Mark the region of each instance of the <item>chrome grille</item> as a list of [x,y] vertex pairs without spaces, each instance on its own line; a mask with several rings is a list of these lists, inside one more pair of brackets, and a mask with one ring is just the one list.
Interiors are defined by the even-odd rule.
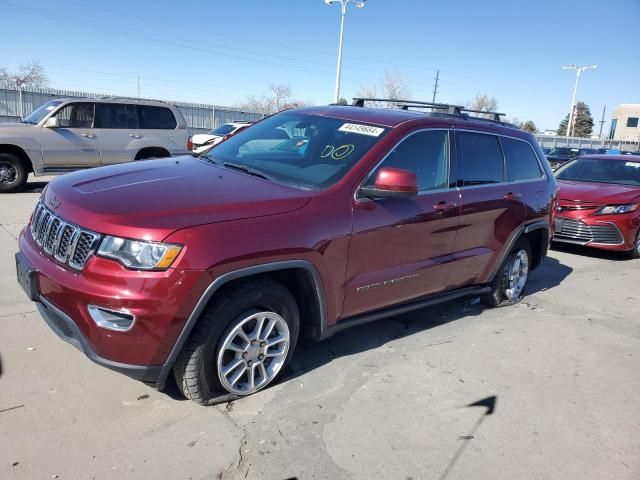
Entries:
[[48,256],[52,257],[59,262],[65,264],[76,270],[82,270],[87,260],[95,251],[101,238],[99,234],[81,228],[75,225],[66,222],[38,202],[34,212],[30,228],[32,237]]
[[612,224],[589,225],[581,221],[569,219],[559,219],[560,221],[556,226],[556,231],[554,236],[554,240],[573,243],[586,244],[593,243],[614,245],[623,243],[622,235],[616,226]]

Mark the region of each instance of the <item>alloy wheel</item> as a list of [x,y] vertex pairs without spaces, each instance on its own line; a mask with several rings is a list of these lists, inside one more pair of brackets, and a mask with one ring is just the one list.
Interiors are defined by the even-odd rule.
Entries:
[[231,393],[239,395],[249,395],[268,385],[278,374],[284,365],[290,345],[290,335],[288,326],[284,318],[274,312],[248,312],[233,323],[230,331],[222,340],[217,360],[217,371],[222,386]]
[[512,263],[509,269],[506,287],[504,290],[504,294],[510,301],[514,302],[518,300],[522,294],[527,282],[529,270],[529,261],[527,251],[521,248],[514,256]]
[[4,162],[0,161],[0,184],[10,185],[15,182],[18,175],[18,171],[13,165],[8,162]]

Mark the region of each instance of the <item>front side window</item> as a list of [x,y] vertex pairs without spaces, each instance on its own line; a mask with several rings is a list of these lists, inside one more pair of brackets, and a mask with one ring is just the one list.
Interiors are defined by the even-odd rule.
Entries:
[[175,129],[177,125],[176,120],[170,109],[163,107],[143,105],[137,107],[138,111],[138,115],[142,129]]
[[128,129],[137,128],[137,121],[133,106],[121,104],[96,103],[96,128],[111,129]]
[[327,188],[339,181],[367,152],[385,136],[389,128],[352,122],[342,119],[291,112],[282,112],[239,132],[214,148],[205,157],[199,157],[231,169],[242,170],[249,174],[265,177],[269,180],[298,188],[316,190]]
[[625,161],[604,159],[578,158],[557,170],[556,175],[556,179],[563,180],[583,182],[610,183],[636,186],[640,185],[640,162],[634,161]]
[[504,181],[504,160],[501,148],[497,137],[493,135],[465,132],[459,132],[457,135],[459,139],[461,164],[461,170],[459,174],[459,180],[458,184],[462,186],[469,186],[499,183]]
[[419,191],[442,189],[449,188],[449,135],[447,130],[432,130],[419,132],[412,134],[395,147],[376,170],[372,174],[364,185],[373,187],[378,171],[382,168],[389,167],[407,170],[416,173]]
[[55,114],[57,121],[57,126],[63,128],[93,128],[94,112],[94,103],[74,103],[65,106]]
[[510,181],[517,181],[534,179],[538,179],[542,177],[542,172],[536,155],[528,142],[506,137],[501,137],[506,163],[507,179]]
[[639,121],[639,117],[628,117],[626,126],[629,128],[637,128],[638,126]]

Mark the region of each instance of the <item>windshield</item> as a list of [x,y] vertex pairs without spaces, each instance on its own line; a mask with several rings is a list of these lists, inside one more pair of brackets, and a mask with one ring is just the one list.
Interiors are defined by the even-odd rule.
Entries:
[[52,100],[42,105],[27,116],[22,120],[23,123],[36,124],[40,122],[43,118],[59,105],[64,102],[60,100]]
[[578,150],[565,147],[556,147],[551,149],[547,155],[564,156],[577,156],[578,152]]
[[250,128],[240,132],[210,151],[204,158],[232,168],[244,167],[253,174],[261,174],[273,181],[300,188],[317,190],[327,188],[336,183],[387,133],[388,129],[366,124],[355,124],[341,119],[310,115],[293,112],[283,112],[258,123]]
[[233,125],[229,124],[224,124],[219,127],[209,132],[210,135],[214,135],[223,136],[227,134],[232,132],[235,128]]
[[571,162],[559,169],[556,173],[556,178],[560,180],[564,180],[586,182],[609,183],[638,186],[636,185],[640,185],[640,159],[627,161],[598,159],[589,159],[579,158]]

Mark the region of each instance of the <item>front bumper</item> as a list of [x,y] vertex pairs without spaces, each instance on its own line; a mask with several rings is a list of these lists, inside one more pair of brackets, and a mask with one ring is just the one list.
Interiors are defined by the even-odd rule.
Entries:
[[[19,253],[32,268],[33,272],[28,280],[20,279],[21,284],[30,284],[27,293],[36,303],[41,314],[50,327],[64,340],[79,348],[94,362],[144,382],[162,384],[164,380],[160,374],[160,370],[169,371],[165,363],[176,340],[200,296],[210,281],[203,272],[171,269],[160,272],[148,272],[128,270],[115,261],[94,256],[90,257],[82,272],[73,271],[58,263],[45,254],[33,240],[29,231],[25,228],[19,236]],[[120,311],[125,310],[135,316],[135,322],[129,331],[116,331],[99,326],[93,319],[88,309],[89,305]]]
[[553,241],[580,245],[614,251],[625,251],[633,249],[640,225],[640,219],[635,212],[631,214],[604,216],[587,216],[581,217],[577,214],[570,216],[554,215],[554,224],[555,230]]

